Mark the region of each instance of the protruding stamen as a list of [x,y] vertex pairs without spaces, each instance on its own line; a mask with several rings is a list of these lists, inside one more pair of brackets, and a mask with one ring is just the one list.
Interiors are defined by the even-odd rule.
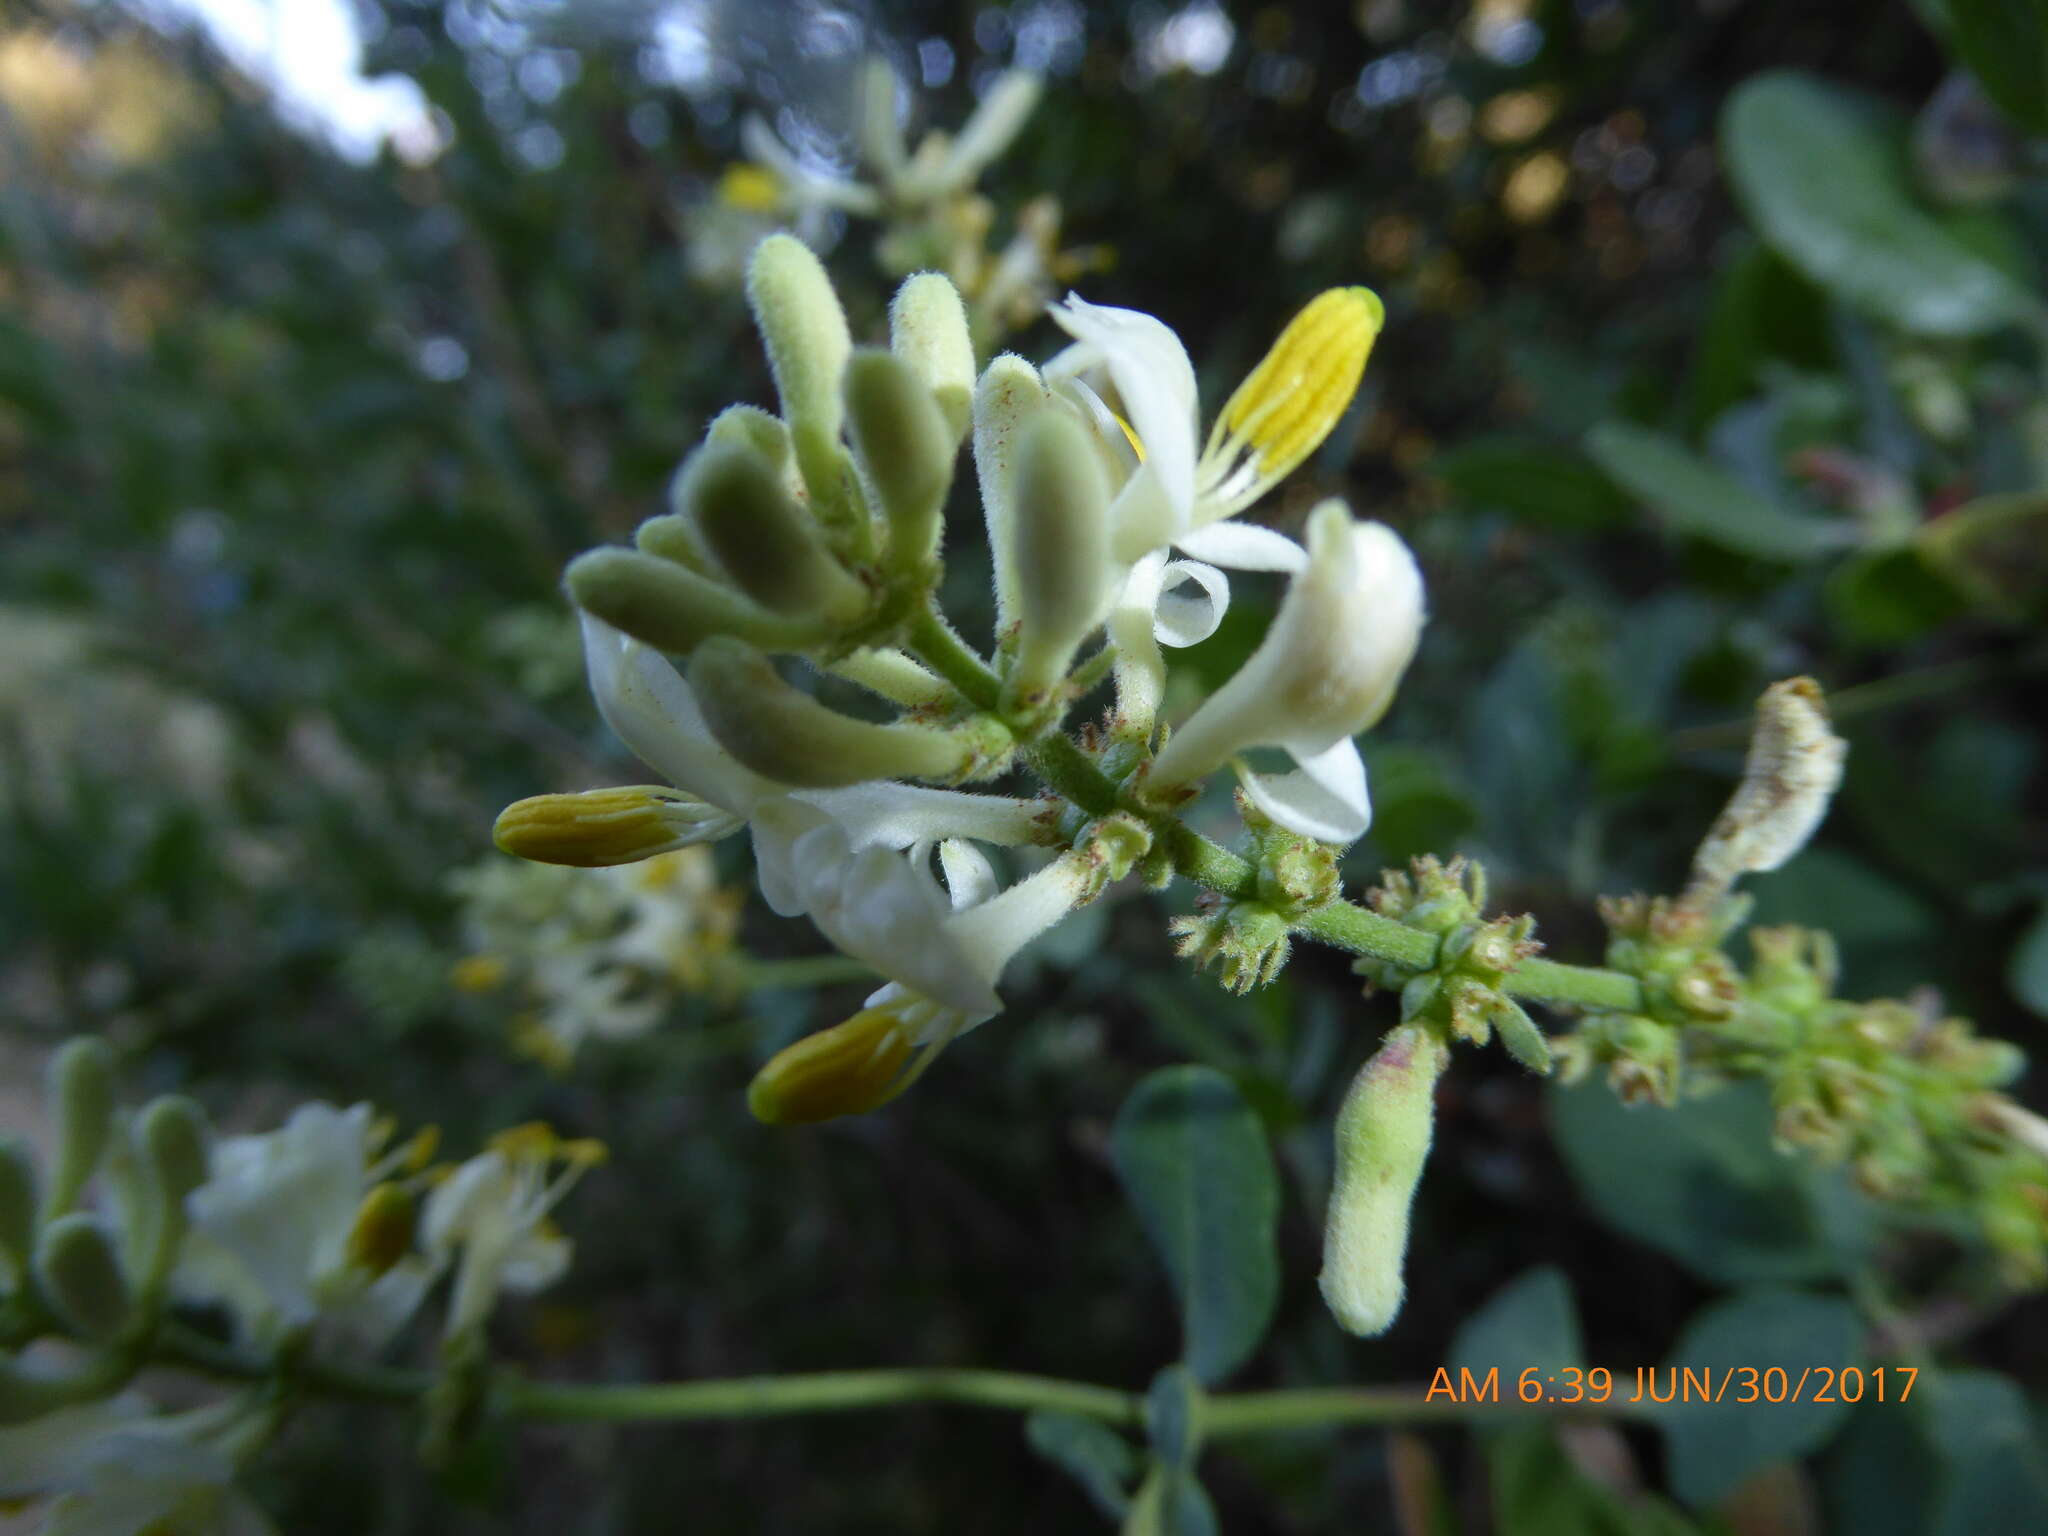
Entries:
[[494,827],[494,839],[500,850],[531,861],[581,867],[598,867],[631,863],[723,834],[738,824],[735,817],[682,791],[656,786],[629,786],[570,794],[548,794],[520,800],[501,813]]
[[912,1033],[895,1007],[866,1008],[842,1023],[809,1036],[782,1050],[760,1069],[749,1088],[749,1110],[763,1123],[781,1125],[810,1123],[867,1112],[891,1100],[908,1082],[903,1070],[913,1047]]
[[1261,489],[1291,472],[1327,437],[1351,401],[1385,317],[1382,302],[1370,289],[1354,287],[1328,290],[1316,297],[1290,322],[1267,355],[1236,390],[1219,416],[1204,454],[1205,478],[1212,486],[1229,476],[1242,453],[1252,454],[1256,485]]

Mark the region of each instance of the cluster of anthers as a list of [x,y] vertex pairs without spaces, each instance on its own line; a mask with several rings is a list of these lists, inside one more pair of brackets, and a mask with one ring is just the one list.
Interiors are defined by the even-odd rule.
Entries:
[[[953,1038],[1000,1011],[996,982],[1011,955],[1131,869],[1205,778],[1228,765],[1261,823],[1306,841],[1342,845],[1364,832],[1371,812],[1355,737],[1388,708],[1423,625],[1423,581],[1400,537],[1328,500],[1308,515],[1305,542],[1234,520],[1314,451],[1348,408],[1384,314],[1367,289],[1331,289],[1306,306],[1200,436],[1195,373],[1177,336],[1153,316],[1070,298],[1051,312],[1073,341],[1041,367],[1008,353],[979,368],[959,291],[936,272],[911,276],[893,300],[887,348],[857,347],[823,266],[796,238],[773,235],[754,252],[747,289],[775,377],[779,413],[737,404],[717,417],[675,478],[671,510],[642,524],[633,547],[590,551],[568,569],[598,708],[626,745],[670,783],[534,797],[502,813],[496,839],[507,852],[552,863],[614,865],[747,831],[764,899],[780,915],[807,915],[830,942],[887,979],[853,1018],[782,1051],[757,1076],[749,1103],[768,1122],[809,1121],[873,1109],[904,1089]],[[1171,731],[1162,719],[1166,652],[1215,632],[1231,590],[1222,567],[1286,574],[1289,588],[1262,643],[1240,670]],[[995,588],[992,655],[976,653],[935,608],[946,507],[961,442],[969,437]],[[1066,735],[1067,713],[1113,675],[1116,698],[1103,725]],[[971,791],[1020,767],[1032,768],[1054,799]],[[1254,772],[1244,754],[1259,747],[1290,754],[1292,772]],[[1068,794],[1077,776],[1098,790],[1085,808]]]

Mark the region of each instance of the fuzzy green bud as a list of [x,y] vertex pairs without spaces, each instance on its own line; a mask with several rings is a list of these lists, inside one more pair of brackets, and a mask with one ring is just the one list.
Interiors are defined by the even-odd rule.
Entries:
[[864,349],[853,353],[846,372],[846,402],[855,445],[863,470],[890,528],[889,557],[892,567],[903,574],[923,570],[936,554],[942,530],[943,510],[957,455],[959,435],[950,428],[927,383],[910,363],[889,352]]
[[877,724],[855,720],[831,709],[786,683],[763,654],[738,640],[721,638],[705,641],[691,661],[689,677],[714,738],[744,765],[779,782],[804,787],[830,787],[897,777],[958,779],[975,766],[980,745],[973,730],[945,730],[905,724]]
[[928,272],[912,275],[898,289],[890,309],[891,350],[915,370],[929,389],[957,444],[972,421],[976,374],[974,349],[966,309],[955,285],[942,273]]
[[113,1071],[111,1054],[103,1042],[88,1036],[68,1040],[51,1058],[46,1074],[46,1097],[56,1124],[56,1149],[45,1217],[68,1212],[104,1156],[113,1122]]
[[1435,1086],[1448,1060],[1448,1048],[1428,1026],[1404,1025],[1390,1032],[1350,1088],[1337,1116],[1335,1174],[1327,1216],[1324,1265],[1318,1281],[1323,1297],[1341,1327],[1361,1337],[1382,1334],[1398,1315],[1404,1296],[1403,1270],[1412,1203],[1432,1140]]
[[728,407],[713,419],[706,431],[705,445],[734,445],[750,449],[763,457],[781,475],[788,476],[794,463],[790,430],[782,419],[757,407],[742,404]]
[[96,1219],[80,1212],[59,1217],[43,1229],[33,1261],[43,1291],[67,1321],[89,1339],[106,1340],[117,1336],[128,1322],[132,1309],[129,1288],[110,1237]]
[[708,551],[732,581],[748,597],[778,615],[816,614],[837,628],[852,624],[864,614],[869,604],[867,588],[843,568],[827,548],[818,525],[784,490],[770,464],[753,450],[732,444],[711,444],[693,454],[682,473],[676,498]]
[[639,551],[673,562],[701,577],[714,581],[719,580],[719,573],[709,553],[704,547],[693,518],[681,513],[667,513],[648,518],[635,530],[634,543]]
[[33,1248],[37,1206],[37,1181],[34,1161],[27,1146],[11,1139],[0,1143],[0,1260],[17,1278],[28,1270]]
[[135,1138],[164,1198],[180,1206],[187,1195],[205,1183],[209,1175],[210,1128],[203,1109],[188,1097],[169,1095],[153,1100],[136,1119]]
[[659,556],[609,546],[591,551],[570,562],[564,581],[575,604],[620,631],[658,649],[688,655],[710,636],[739,635],[755,645],[778,650],[799,650],[830,638],[830,626],[814,617],[802,619],[770,613],[744,595]]
[[762,241],[752,256],[747,279],[748,299],[768,353],[783,415],[790,428],[798,463],[815,501],[836,502],[841,454],[839,442],[842,420],[841,381],[852,346],[847,321],[826,271],[814,253],[794,236],[778,232]]
[[1019,626],[1014,665],[1006,681],[1005,704],[1014,709],[1033,709],[1061,681],[1078,647],[1103,618],[1111,598],[1113,577],[1108,528],[1109,488],[1084,426],[1064,413],[1045,410],[1021,428],[1015,463],[1013,523],[1016,616]]
[[1014,484],[1017,458],[1025,425],[1048,406],[1049,396],[1035,368],[1021,357],[1005,353],[993,360],[978,382],[973,404],[973,450],[993,564],[999,632],[1015,617]]

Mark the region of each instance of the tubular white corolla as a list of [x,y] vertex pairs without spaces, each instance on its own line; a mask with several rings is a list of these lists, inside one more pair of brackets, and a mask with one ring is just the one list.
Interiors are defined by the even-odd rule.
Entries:
[[1299,771],[1271,778],[1238,768],[1247,793],[1262,811],[1284,827],[1325,842],[1348,843],[1367,829],[1371,814],[1364,769],[1352,737],[1383,716],[1417,647],[1425,612],[1422,576],[1404,542],[1385,524],[1354,521],[1340,501],[1320,505],[1310,517],[1308,567],[1294,581],[1259,649],[1171,738],[1151,765],[1148,783],[1154,790],[1195,782],[1254,745],[1281,747],[1294,758]]

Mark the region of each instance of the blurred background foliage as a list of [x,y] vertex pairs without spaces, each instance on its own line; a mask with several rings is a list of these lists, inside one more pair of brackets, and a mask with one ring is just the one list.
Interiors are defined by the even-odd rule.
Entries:
[[[885,1114],[793,1135],[748,1120],[742,1086],[768,1050],[843,1011],[858,990],[674,989],[659,1030],[545,1066],[515,1048],[521,1004],[477,975],[452,873],[489,857],[489,818],[519,794],[642,777],[595,720],[556,576],[566,558],[660,510],[671,469],[725,403],[772,397],[733,276],[755,228],[717,189],[751,110],[825,158],[842,152],[860,51],[892,57],[924,122],[958,123],[998,67],[1045,70],[1048,102],[983,185],[1006,222],[1036,193],[1059,198],[1069,239],[1114,247],[1087,296],[1154,311],[1183,333],[1213,400],[1318,288],[1368,281],[1390,315],[1358,406],[1268,515],[1289,531],[1327,493],[1400,527],[1430,575],[1433,624],[1396,712],[1367,742],[1379,821],[1345,863],[1355,881],[1423,851],[1474,853],[1560,959],[1596,959],[1595,893],[1672,887],[1739,766],[1749,704],[1769,680],[1807,671],[1831,689],[1852,748],[1846,788],[1815,847],[1754,887],[1760,918],[1832,927],[1851,996],[1930,986],[1985,1029],[2038,1052],[2048,1011],[2048,837],[2040,731],[2048,570],[2043,10],[2026,0],[1779,6],[1755,0],[1484,0],[1479,4],[846,3],[363,1],[366,70],[414,80],[432,115],[370,156],[344,156],[158,10],[17,0],[0,26],[0,925],[0,1003],[17,1063],[69,1032],[104,1033],[139,1089],[190,1088],[234,1125],[314,1095],[444,1124],[455,1144],[536,1115],[614,1148],[569,1214],[580,1252],[569,1284],[507,1321],[506,1349],[545,1374],[654,1378],[909,1363],[1008,1367],[1135,1385],[1175,1356],[1171,1309],[1110,1166],[1111,1120],[1148,1068],[1191,1058],[1231,1075],[1274,1135],[1285,1180],[1279,1325],[1237,1385],[1421,1382],[1450,1360],[1743,1363],[1774,1326],[1834,1352],[1906,1347],[1945,1369],[1912,1411],[1867,1405],[1760,1434],[1755,1415],[1650,1428],[1270,1436],[1210,1457],[1208,1486],[1228,1531],[1432,1530],[1436,1511],[1478,1530],[1964,1530],[2048,1521],[2037,1425],[2048,1340],[2039,1305],[2006,1306],[1967,1249],[1886,1234],[1838,1183],[1773,1156],[1762,1106],[1732,1094],[1675,1112],[1621,1112],[1598,1085],[1555,1095],[1493,1053],[1460,1057],[1444,1091],[1400,1325],[1371,1345],[1342,1339],[1311,1286],[1335,1098],[1387,1018],[1334,955],[1307,950],[1268,992],[1235,1001],[1172,962],[1159,902],[1142,895],[1092,908],[1011,978],[1008,1012]],[[1053,1530],[1098,1519],[1006,1419],[920,1409],[844,1419],[503,1437],[438,1485],[408,1467],[405,1427],[353,1412],[304,1420],[258,1488],[291,1531],[668,1530],[681,1512],[718,1530]],[[860,334],[875,336],[888,290],[867,225],[821,229]],[[1230,674],[1260,633],[1273,594],[1252,593],[1180,668],[1187,697]],[[735,942],[760,959],[816,954],[816,935],[749,906]],[[986,636],[984,575],[963,538],[947,590],[970,635]],[[1043,323],[1008,343],[1041,358],[1061,339]],[[721,878],[745,886],[744,850],[719,847]]]

